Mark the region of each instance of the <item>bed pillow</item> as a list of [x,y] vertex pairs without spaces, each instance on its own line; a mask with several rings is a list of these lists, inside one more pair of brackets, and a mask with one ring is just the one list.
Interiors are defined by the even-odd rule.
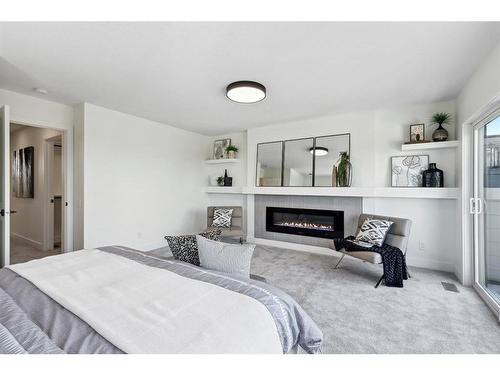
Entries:
[[232,219],[233,209],[223,208],[215,208],[214,211],[212,227],[226,228],[230,228],[231,226]]
[[253,244],[232,244],[214,241],[198,235],[196,238],[198,246],[200,265],[205,268],[249,278],[251,261],[255,247]]
[[[189,263],[199,266],[200,264],[197,243],[195,234],[192,235],[164,236],[167,241],[174,258],[175,259]],[[221,233],[221,229],[216,229],[200,233],[199,235],[212,240],[217,241],[219,240]]]
[[358,241],[362,241],[370,243],[377,246],[382,246],[384,242],[388,232],[393,223],[393,222],[386,220],[367,218],[363,223],[358,234],[357,233],[356,240]]

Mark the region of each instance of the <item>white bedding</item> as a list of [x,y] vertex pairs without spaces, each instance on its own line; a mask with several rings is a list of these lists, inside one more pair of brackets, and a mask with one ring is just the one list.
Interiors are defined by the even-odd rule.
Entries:
[[282,348],[275,323],[265,306],[252,298],[211,284],[183,277],[166,270],[147,266],[119,256],[97,250],[82,250],[55,257],[50,257],[8,267],[27,279],[56,301],[85,321],[110,342],[127,353],[282,353]]

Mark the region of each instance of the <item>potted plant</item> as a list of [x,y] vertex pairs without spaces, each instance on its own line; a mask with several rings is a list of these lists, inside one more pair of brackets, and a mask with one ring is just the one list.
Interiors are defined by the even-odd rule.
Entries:
[[348,152],[344,151],[345,152],[340,152],[340,157],[338,163],[336,167],[336,181],[338,187],[349,187],[351,184],[351,178],[352,166],[349,159],[350,159]]
[[224,178],[223,176],[219,176],[218,178],[217,176],[217,185],[220,186],[224,186]]
[[235,159],[237,155],[238,150],[239,151],[238,147],[237,147],[233,145],[228,145],[225,150],[227,157],[227,158],[231,159]]
[[451,115],[448,113],[442,112],[441,112],[434,114],[432,117],[432,123],[435,124],[439,124],[438,128],[434,131],[432,137],[433,141],[437,142],[442,141],[446,141],[448,138],[448,133],[446,129],[441,125],[445,124],[449,124],[451,121]]

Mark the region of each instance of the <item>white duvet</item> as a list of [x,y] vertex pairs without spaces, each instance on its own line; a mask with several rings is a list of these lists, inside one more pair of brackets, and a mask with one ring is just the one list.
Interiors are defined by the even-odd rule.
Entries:
[[86,322],[105,338],[126,353],[283,353],[275,324],[269,312],[262,304],[250,297],[207,283],[180,276],[167,270],[150,267],[122,257],[97,250],[83,250],[8,267],[34,284],[42,291]]

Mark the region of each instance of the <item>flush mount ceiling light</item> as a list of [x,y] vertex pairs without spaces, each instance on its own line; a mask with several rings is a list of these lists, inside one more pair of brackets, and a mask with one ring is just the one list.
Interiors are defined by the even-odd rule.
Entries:
[[235,102],[242,103],[254,103],[258,102],[262,100],[266,97],[266,88],[261,84],[257,82],[251,81],[238,81],[232,83],[227,86],[226,91],[226,96],[231,100]]
[[329,151],[328,148],[324,147],[316,147],[315,150],[312,146],[309,150],[311,154],[314,154],[314,152],[316,156],[323,156],[327,155]]

